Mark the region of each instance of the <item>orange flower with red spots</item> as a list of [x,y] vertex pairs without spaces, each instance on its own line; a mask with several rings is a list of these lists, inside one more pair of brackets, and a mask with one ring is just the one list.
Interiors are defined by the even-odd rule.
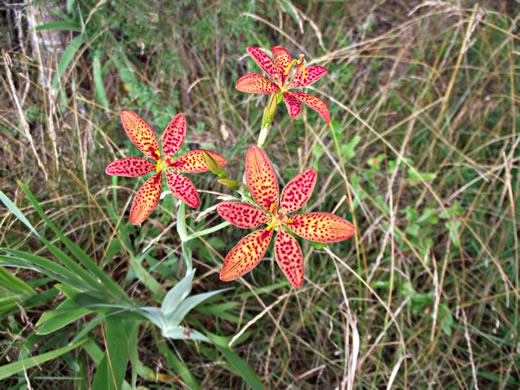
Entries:
[[248,149],[246,157],[246,179],[251,196],[258,206],[242,202],[222,202],[216,208],[222,218],[240,228],[249,229],[268,224],[265,228],[255,231],[244,237],[226,256],[219,278],[224,281],[232,281],[252,270],[264,257],[276,229],[277,232],[274,248],[275,257],[279,266],[291,284],[299,288],[303,283],[303,256],[299,244],[289,231],[303,238],[321,243],[330,243],[342,241],[351,237],[355,231],[354,226],[346,220],[331,213],[323,212],[302,213],[291,216],[288,215],[304,206],[310,198],[316,184],[317,174],[314,169],[308,169],[293,178],[286,186],[279,197],[279,185],[271,163],[265,153],[257,145]]
[[[248,47],[247,50],[249,54],[257,64],[273,81],[267,79],[260,74],[256,73],[247,74],[239,79],[236,84],[236,88],[240,91],[248,93],[256,93],[268,95],[282,93],[283,99],[289,113],[292,118],[296,118],[301,114],[301,101],[320,114],[326,122],[328,127],[330,123],[330,114],[327,106],[325,102],[317,97],[306,93],[290,91],[292,88],[303,87],[313,84],[325,75],[327,71],[323,66],[312,66],[305,68],[302,55],[297,59],[293,59],[287,50],[281,46],[271,47],[271,50],[275,62],[260,49],[255,47]],[[297,66],[291,77],[290,72],[295,63]]]
[[130,212],[130,220],[132,224],[137,225],[141,223],[151,214],[158,204],[162,187],[162,173],[165,172],[168,187],[173,195],[191,207],[196,208],[200,206],[200,199],[197,190],[191,181],[181,173],[197,173],[210,171],[203,156],[203,151],[209,154],[223,167],[227,161],[220,155],[211,151],[199,149],[190,151],[174,159],[174,155],[179,151],[184,142],[186,131],[186,117],[181,113],[175,116],[170,122],[166,128],[162,138],[162,154],[156,136],[151,127],[140,117],[132,111],[124,111],[120,114],[123,126],[132,143],[149,158],[155,162],[136,156],[126,157],[113,162],[107,166],[106,173],[114,176],[137,177],[144,176],[155,169],[156,173],[146,180],[135,196]]

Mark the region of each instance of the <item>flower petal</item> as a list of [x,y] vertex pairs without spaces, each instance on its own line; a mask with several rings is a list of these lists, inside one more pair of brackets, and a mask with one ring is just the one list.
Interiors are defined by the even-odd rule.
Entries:
[[282,192],[280,207],[280,213],[284,215],[291,213],[299,209],[305,205],[311,196],[315,187],[317,176],[317,172],[312,168],[310,168],[296,176],[287,184]]
[[217,206],[217,210],[220,216],[232,224],[240,228],[249,229],[257,227],[270,221],[266,214],[256,207],[250,204],[242,202],[222,202]]
[[263,76],[257,73],[251,73],[241,77],[236,84],[236,89],[242,92],[251,93],[257,93],[267,95],[269,95],[280,91],[279,87],[274,83]]
[[300,114],[301,110],[301,105],[300,101],[289,92],[284,92],[283,94],[283,98],[286,105],[288,111],[290,115],[293,119],[297,118]]
[[342,241],[351,237],[355,232],[354,226],[349,222],[342,218],[327,212],[315,212],[309,213],[298,214],[291,217],[293,222],[286,225],[289,229],[299,236],[312,241],[322,243],[329,243]]
[[268,248],[273,235],[274,229],[267,230],[267,227],[253,232],[241,239],[238,243],[227,255],[224,261],[222,269],[220,273],[220,279],[223,281],[231,281],[236,279],[250,271],[263,259]]
[[179,113],[170,121],[163,134],[162,139],[162,145],[163,153],[164,157],[170,157],[175,155],[181,148],[185,138],[186,132],[186,120],[184,114]]
[[306,79],[302,80],[303,72],[299,72],[295,78],[293,79],[288,87],[290,89],[300,87],[304,87],[312,84],[316,82],[328,73],[327,69],[321,66],[311,66],[305,69],[305,78]]
[[303,283],[304,271],[304,261],[301,249],[296,239],[282,228],[278,232],[276,237],[274,249],[277,262],[279,266],[291,284],[296,287],[301,287]]
[[159,172],[147,179],[138,191],[133,201],[130,212],[130,220],[132,224],[137,225],[141,224],[153,211],[156,207],[159,201],[162,187],[162,174]]
[[252,46],[247,48],[248,53],[262,70],[271,78],[276,82],[281,80],[281,75],[277,70],[275,65],[272,59],[264,52],[260,49]]
[[250,193],[257,204],[267,212],[270,212],[271,205],[275,204],[273,209],[278,210],[279,194],[279,187],[277,178],[271,163],[263,150],[257,146],[252,146],[247,150],[245,167],[246,175],[246,179]]
[[285,72],[286,68],[288,67],[292,60],[292,58],[290,54],[284,47],[280,46],[271,47],[271,52],[272,52],[277,71],[278,71],[284,81],[286,77]]
[[132,156],[130,157],[126,157],[115,161],[109,164],[106,169],[106,173],[113,176],[136,177],[143,176],[155,169],[155,164],[141,157]]
[[200,198],[198,192],[193,184],[190,179],[183,175],[172,171],[166,168],[166,177],[168,188],[172,192],[173,196],[179,199],[185,203],[189,206],[193,208],[198,208],[200,204]]
[[225,166],[226,162],[225,158],[218,154],[212,151],[200,149],[196,149],[186,153],[182,155],[176,159],[168,163],[168,166],[175,170],[186,173],[196,173],[207,172],[210,170],[205,161],[202,152],[206,152],[216,160],[222,167]]
[[287,92],[292,95],[307,105],[314,110],[319,113],[326,122],[328,128],[330,122],[330,114],[327,106],[325,102],[319,98],[315,96],[308,94],[300,92]]
[[157,161],[159,157],[156,153],[160,153],[159,144],[155,134],[151,127],[138,115],[131,111],[123,111],[121,114],[121,120],[128,136],[133,144],[147,156],[152,159]]

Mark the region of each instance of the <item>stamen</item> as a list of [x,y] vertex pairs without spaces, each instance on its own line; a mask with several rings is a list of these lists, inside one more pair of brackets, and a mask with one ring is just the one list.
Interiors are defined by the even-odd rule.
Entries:
[[290,218],[285,221],[287,224],[291,224],[295,221],[291,218]]
[[273,214],[274,208],[275,208],[275,204],[273,202],[270,207],[270,212],[268,213]]
[[162,161],[163,160],[159,159],[156,166],[156,171],[157,173],[160,172],[162,163]]
[[266,229],[268,231],[269,231],[277,225],[277,222],[271,222]]
[[160,151],[156,150],[155,151],[155,155],[160,159],[161,156]]
[[285,75],[287,75],[294,64],[295,63],[299,60],[296,59],[293,59],[289,65],[287,67],[284,72]]

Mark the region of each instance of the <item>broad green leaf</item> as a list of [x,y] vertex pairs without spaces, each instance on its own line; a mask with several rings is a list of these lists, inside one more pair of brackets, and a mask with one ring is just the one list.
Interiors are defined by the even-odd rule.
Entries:
[[73,350],[85,343],[86,339],[85,339],[78,342],[40,355],[34,356],[15,362],[5,365],[0,367],[0,381],[18,373],[20,373],[31,368],[44,363],[48,361],[53,360],[63,355],[68,352]]
[[124,325],[124,321],[114,316],[105,317],[106,341],[106,347],[107,349],[95,375],[92,387],[95,389],[120,390],[125,376],[128,357],[128,342]]
[[94,55],[93,62],[93,76],[96,89],[96,95],[105,110],[105,112],[109,112],[108,98],[107,97],[103,79],[100,60],[100,51],[96,51]]
[[55,22],[52,22],[34,27],[36,31],[51,30],[64,30],[68,31],[81,32],[82,30],[81,26],[78,24],[73,22],[63,21],[59,21]]
[[181,326],[176,327],[167,329],[168,330],[163,330],[162,335],[167,338],[173,339],[184,340],[186,339],[203,341],[210,343],[211,341],[204,335],[196,330],[189,330]]
[[168,327],[175,327],[179,325],[189,311],[199,304],[211,297],[222,292],[231,289],[227,288],[205,293],[199,294],[189,297],[181,302],[178,308],[174,311],[169,313],[166,317]]
[[70,299],[67,299],[59,305],[55,310],[44,312],[38,321],[37,326],[43,325],[36,333],[39,335],[46,335],[64,327],[65,326],[90,313],[92,311],[78,306],[75,302]]
[[216,348],[223,354],[226,359],[235,370],[237,374],[241,376],[244,380],[252,389],[257,390],[265,390],[264,386],[261,382],[252,368],[248,364],[245,360],[244,360],[236,353],[230,349],[222,346],[213,340],[213,336],[207,334],[208,338],[213,341]]
[[14,294],[31,295],[35,293],[35,292],[30,286],[20,279],[4,268],[0,266],[0,292],[4,292],[7,294]]
[[175,310],[186,297],[190,294],[192,287],[192,281],[196,270],[192,268],[192,270],[188,272],[184,278],[176,284],[173,288],[169,290],[164,299],[161,306],[161,309],[164,314],[167,315]]
[[58,68],[53,78],[52,83],[52,88],[55,89],[57,88],[60,79],[63,75],[72,61],[76,53],[86,40],[85,36],[79,35],[71,41],[63,53],[58,64]]

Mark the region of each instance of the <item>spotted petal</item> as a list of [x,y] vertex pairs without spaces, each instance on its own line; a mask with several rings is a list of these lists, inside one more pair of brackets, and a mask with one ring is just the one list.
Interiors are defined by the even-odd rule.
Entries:
[[298,210],[305,205],[311,196],[315,187],[317,178],[317,174],[314,169],[310,168],[295,177],[287,184],[282,192],[280,207],[280,213],[285,215]]
[[286,68],[288,67],[292,60],[290,53],[286,49],[281,46],[274,46],[276,47],[271,47],[271,51],[273,55],[277,71],[285,81],[286,76],[285,73]]
[[106,169],[106,173],[113,176],[136,177],[143,176],[154,170],[155,166],[156,165],[141,157],[132,156],[130,157],[126,157],[115,161],[109,164]]
[[271,205],[275,204],[273,209],[278,210],[279,194],[279,187],[277,178],[271,163],[263,150],[257,146],[252,146],[247,150],[245,167],[246,175],[246,179],[250,193],[257,204],[267,212],[270,212]]
[[186,120],[184,114],[180,113],[175,116],[170,122],[166,128],[162,138],[162,142],[163,154],[166,157],[171,157],[175,155],[181,148],[185,138],[186,132]]
[[301,110],[301,105],[300,101],[289,92],[284,92],[283,94],[283,98],[286,105],[288,111],[290,115],[293,119],[297,118],[300,114]]
[[220,216],[232,224],[240,228],[249,229],[257,227],[270,221],[266,214],[256,207],[250,204],[242,202],[222,202],[217,206],[217,210]]
[[251,93],[257,93],[267,95],[269,95],[280,91],[279,87],[274,83],[263,76],[257,73],[251,73],[241,77],[236,84],[236,89],[242,92]]
[[160,172],[152,176],[147,180],[145,182],[138,191],[133,201],[130,212],[130,220],[132,224],[137,225],[141,224],[153,211],[156,207],[159,201],[162,187],[162,173]]
[[328,127],[330,123],[330,114],[327,106],[325,102],[317,97],[312,95],[300,92],[294,92],[290,91],[292,92],[287,92],[298,99],[320,114],[325,121]]
[[277,70],[275,65],[272,59],[265,53],[261,49],[254,47],[248,47],[247,50],[249,54],[261,69],[272,79],[277,82],[281,80],[281,75]]
[[323,243],[329,243],[342,241],[351,237],[355,232],[354,226],[349,222],[342,218],[330,213],[324,212],[314,212],[312,213],[308,213],[298,214],[291,217],[293,222],[287,224],[287,227],[297,235],[311,241]]
[[304,87],[312,84],[316,82],[328,73],[327,69],[321,66],[311,66],[305,69],[305,79],[303,79],[303,72],[299,72],[295,78],[293,79],[288,87],[290,89],[300,87]]
[[267,227],[253,232],[241,239],[235,247],[229,252],[224,261],[222,269],[220,273],[220,279],[223,281],[231,281],[240,277],[255,268],[259,262],[263,259],[271,241],[274,229],[267,230]]
[[193,208],[198,208],[200,204],[200,198],[198,192],[193,184],[190,179],[183,175],[172,171],[166,168],[166,178],[168,187],[174,197],[178,198],[189,206]]
[[206,163],[202,152],[206,152],[215,159],[221,166],[225,166],[226,162],[225,158],[218,154],[212,151],[200,149],[196,149],[186,153],[174,160],[168,163],[171,168],[178,171],[188,173],[195,173],[208,172],[209,168]]
[[304,271],[304,261],[301,249],[296,239],[282,228],[281,228],[277,234],[274,247],[275,255],[278,264],[281,269],[291,284],[296,287],[301,287],[303,283]]
[[160,152],[158,141],[154,132],[150,126],[138,115],[131,111],[123,111],[121,114],[121,120],[128,136],[133,144],[148,157],[154,160],[158,160]]

